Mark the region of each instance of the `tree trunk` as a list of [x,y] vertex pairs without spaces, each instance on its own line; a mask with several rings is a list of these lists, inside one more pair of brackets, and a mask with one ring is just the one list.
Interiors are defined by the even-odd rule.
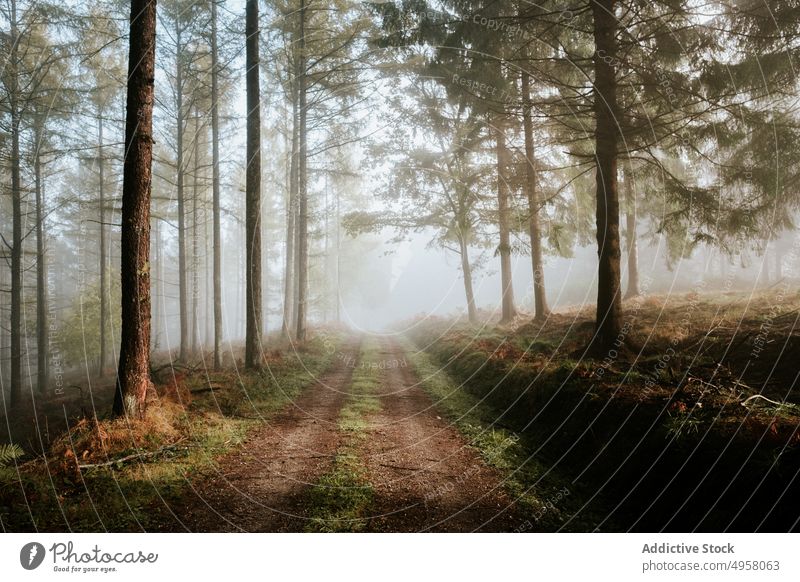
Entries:
[[638,249],[636,228],[637,212],[635,191],[633,187],[633,173],[629,170],[624,177],[626,220],[626,243],[628,271],[628,283],[625,295],[625,298],[631,298],[640,295],[638,265]]
[[193,153],[194,162],[193,175],[192,225],[192,296],[191,303],[192,311],[191,352],[194,356],[198,352],[199,320],[199,250],[198,225],[199,167],[199,115],[197,111],[195,115]]
[[526,189],[528,201],[529,223],[529,231],[533,280],[534,304],[534,319],[544,319],[549,313],[549,308],[547,302],[544,278],[540,223],[539,222],[539,207],[537,175],[535,165],[535,150],[531,115],[530,80],[528,73],[524,71],[522,73],[521,86],[523,98],[523,123],[527,172]]
[[[10,361],[10,328],[6,326],[0,326],[0,358],[3,361]],[[0,311],[4,316],[6,312],[10,313],[10,296],[8,301],[6,298],[7,293],[0,293]],[[10,385],[10,371],[8,366],[2,366],[0,369],[0,379],[3,383],[3,386]],[[7,279],[7,269],[0,269],[0,288],[6,289],[9,283]]]
[[341,203],[339,188],[335,188],[336,212],[336,273],[335,277],[336,291],[336,301],[335,318],[336,323],[341,323]]
[[297,161],[299,145],[298,132],[298,109],[296,83],[293,92],[293,102],[291,151],[289,165],[288,193],[286,213],[287,226],[286,235],[286,246],[283,314],[282,335],[289,338],[296,326],[295,313],[295,289],[296,285],[295,276],[296,248],[295,244],[296,232],[296,211],[297,199],[296,195],[297,173]]
[[214,340],[214,371],[219,371],[221,367],[222,319],[221,258],[221,218],[220,195],[219,146],[219,124],[218,101],[219,97],[218,80],[217,12],[217,1],[213,0],[211,4],[212,14],[211,56],[212,62],[211,80],[212,84],[211,105],[212,129],[212,164],[213,248]]
[[121,308],[122,320],[119,365],[113,412],[117,416],[124,415],[135,418],[143,413],[148,389],[152,386],[149,375],[150,325],[151,313],[149,251],[152,149],[154,140],[152,134],[155,64],[156,0],[131,0],[130,36],[125,145],[121,223]]
[[510,225],[509,190],[508,178],[509,154],[506,144],[505,125],[502,117],[498,115],[495,122],[497,170],[498,223],[499,227],[499,252],[501,265],[502,305],[501,323],[505,323],[514,319],[517,314],[514,299],[511,257]]
[[596,120],[595,138],[597,167],[596,174],[597,205],[596,212],[598,255],[598,293],[596,309],[596,329],[592,344],[593,350],[599,353],[610,350],[620,334],[622,319],[620,284],[620,269],[619,203],[617,185],[618,112],[616,75],[614,65],[617,59],[616,35],[618,23],[615,13],[617,0],[592,0],[591,4],[594,21],[595,54],[594,59],[595,78],[594,83],[594,109]]
[[[292,280],[292,333],[296,334],[298,324],[299,286],[300,254],[299,250],[300,246],[299,209],[299,188],[295,192],[294,227],[294,272]],[[298,134],[298,169],[299,167],[299,132]],[[298,175],[300,170],[296,170]]]
[[467,239],[465,234],[462,232],[458,234],[460,253],[462,272],[464,283],[468,312],[468,319],[470,323],[477,323],[477,312],[474,297],[471,266],[469,259]]
[[11,367],[10,406],[14,407],[19,403],[21,392],[21,345],[22,281],[22,223],[20,163],[20,116],[18,98],[18,36],[16,14],[16,0],[11,0],[11,7],[9,72],[12,87],[9,96],[12,146],[11,150],[12,214],[11,281],[11,295],[10,334]]
[[261,233],[260,184],[261,178],[260,127],[259,41],[258,0],[247,0],[246,9],[246,65],[247,117],[247,159],[246,192],[246,344],[245,365],[249,368],[256,368],[260,362],[262,318],[261,307]]
[[176,18],[175,29],[176,41],[176,90],[177,160],[178,241],[179,306],[180,340],[179,359],[184,362],[188,359],[189,347],[189,334],[187,286],[186,231],[186,212],[185,208],[183,144],[184,137],[183,80],[182,47],[181,43],[182,33],[180,18]]
[[157,218],[153,223],[152,239],[151,244],[155,250],[153,260],[153,271],[155,275],[152,279],[151,294],[152,300],[151,322],[151,335],[152,339],[151,344],[154,349],[160,348],[160,323],[163,319],[164,308],[165,304],[164,293],[164,281],[165,275],[162,254],[162,241],[160,229],[160,223]]
[[204,205],[202,214],[203,218],[203,239],[204,243],[203,268],[204,300],[204,337],[203,344],[206,348],[213,345],[213,332],[212,328],[213,318],[212,304],[211,279],[210,257],[212,256],[212,247],[209,236],[208,193],[207,184],[204,193]]
[[298,290],[296,340],[301,342],[306,340],[307,317],[308,271],[308,207],[307,184],[307,102],[305,36],[306,4],[304,0],[300,0],[298,49],[299,53],[298,77],[299,107],[299,144],[298,177],[297,183],[298,189],[298,259],[297,282]]
[[46,264],[44,222],[44,187],[42,181],[40,152],[42,136],[42,127],[37,127],[35,134],[34,168],[36,205],[37,275],[37,388],[39,393],[44,393],[48,384],[48,367],[47,363],[48,347],[47,295],[46,276]]
[[100,358],[98,364],[98,376],[103,377],[108,361],[107,343],[108,313],[107,237],[105,207],[105,185],[104,162],[103,111],[101,107],[98,111],[98,160],[99,182],[99,239],[100,254],[99,258],[100,276]]

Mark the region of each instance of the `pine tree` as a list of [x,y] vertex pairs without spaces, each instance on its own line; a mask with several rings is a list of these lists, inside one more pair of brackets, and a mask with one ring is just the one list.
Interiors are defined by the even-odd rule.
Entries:
[[150,296],[150,206],[153,135],[153,112],[155,76],[156,0],[132,0],[131,7],[125,146],[126,156],[124,165],[121,240],[122,325],[118,375],[113,410],[114,415],[136,417],[143,413],[148,390],[152,387],[149,368],[151,300]]
[[261,124],[260,118],[259,44],[258,0],[247,0],[246,9],[246,72],[247,94],[247,174],[245,215],[246,219],[246,342],[245,363],[248,368],[259,367],[261,358],[262,307],[261,302],[261,164],[260,138]]

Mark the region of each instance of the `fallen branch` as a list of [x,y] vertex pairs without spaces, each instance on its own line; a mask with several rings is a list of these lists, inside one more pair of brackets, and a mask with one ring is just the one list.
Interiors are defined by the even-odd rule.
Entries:
[[765,397],[759,394],[755,394],[742,401],[741,405],[746,406],[748,402],[749,402],[755,399],[762,399],[774,405],[779,406],[783,406],[787,404],[785,403],[778,402]]
[[178,441],[160,448],[158,450],[140,453],[136,453],[117,459],[102,463],[99,463],[78,465],[79,469],[90,469],[107,467],[115,465],[119,463],[124,463],[131,460],[145,458],[154,456],[175,448],[182,442],[187,439],[183,438]]

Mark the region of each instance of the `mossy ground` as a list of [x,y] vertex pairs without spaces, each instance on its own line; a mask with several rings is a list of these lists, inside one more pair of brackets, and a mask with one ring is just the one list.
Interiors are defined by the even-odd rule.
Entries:
[[194,475],[214,468],[219,457],[240,445],[250,431],[296,396],[332,364],[336,347],[342,340],[342,334],[329,332],[310,340],[299,349],[284,346],[269,351],[261,369],[256,371],[227,370],[217,373],[183,367],[168,368],[157,384],[158,400],[150,403],[146,416],[138,421],[92,417],[82,419],[52,445],[46,457],[29,460],[0,484],[0,528],[4,531],[145,531],[169,513],[169,504],[180,503]]

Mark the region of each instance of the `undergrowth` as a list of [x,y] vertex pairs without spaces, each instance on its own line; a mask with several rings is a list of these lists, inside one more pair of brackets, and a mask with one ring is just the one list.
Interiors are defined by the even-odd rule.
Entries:
[[243,442],[249,430],[294,398],[330,365],[341,336],[328,333],[305,344],[301,350],[272,350],[259,371],[227,370],[215,373],[176,367],[157,385],[158,399],[149,403],[144,418],[135,421],[94,417],[82,419],[53,444],[47,456],[24,463],[0,491],[0,525],[4,531],[147,531],[174,520],[168,506],[179,503],[187,493],[191,479],[214,471],[219,457]]

